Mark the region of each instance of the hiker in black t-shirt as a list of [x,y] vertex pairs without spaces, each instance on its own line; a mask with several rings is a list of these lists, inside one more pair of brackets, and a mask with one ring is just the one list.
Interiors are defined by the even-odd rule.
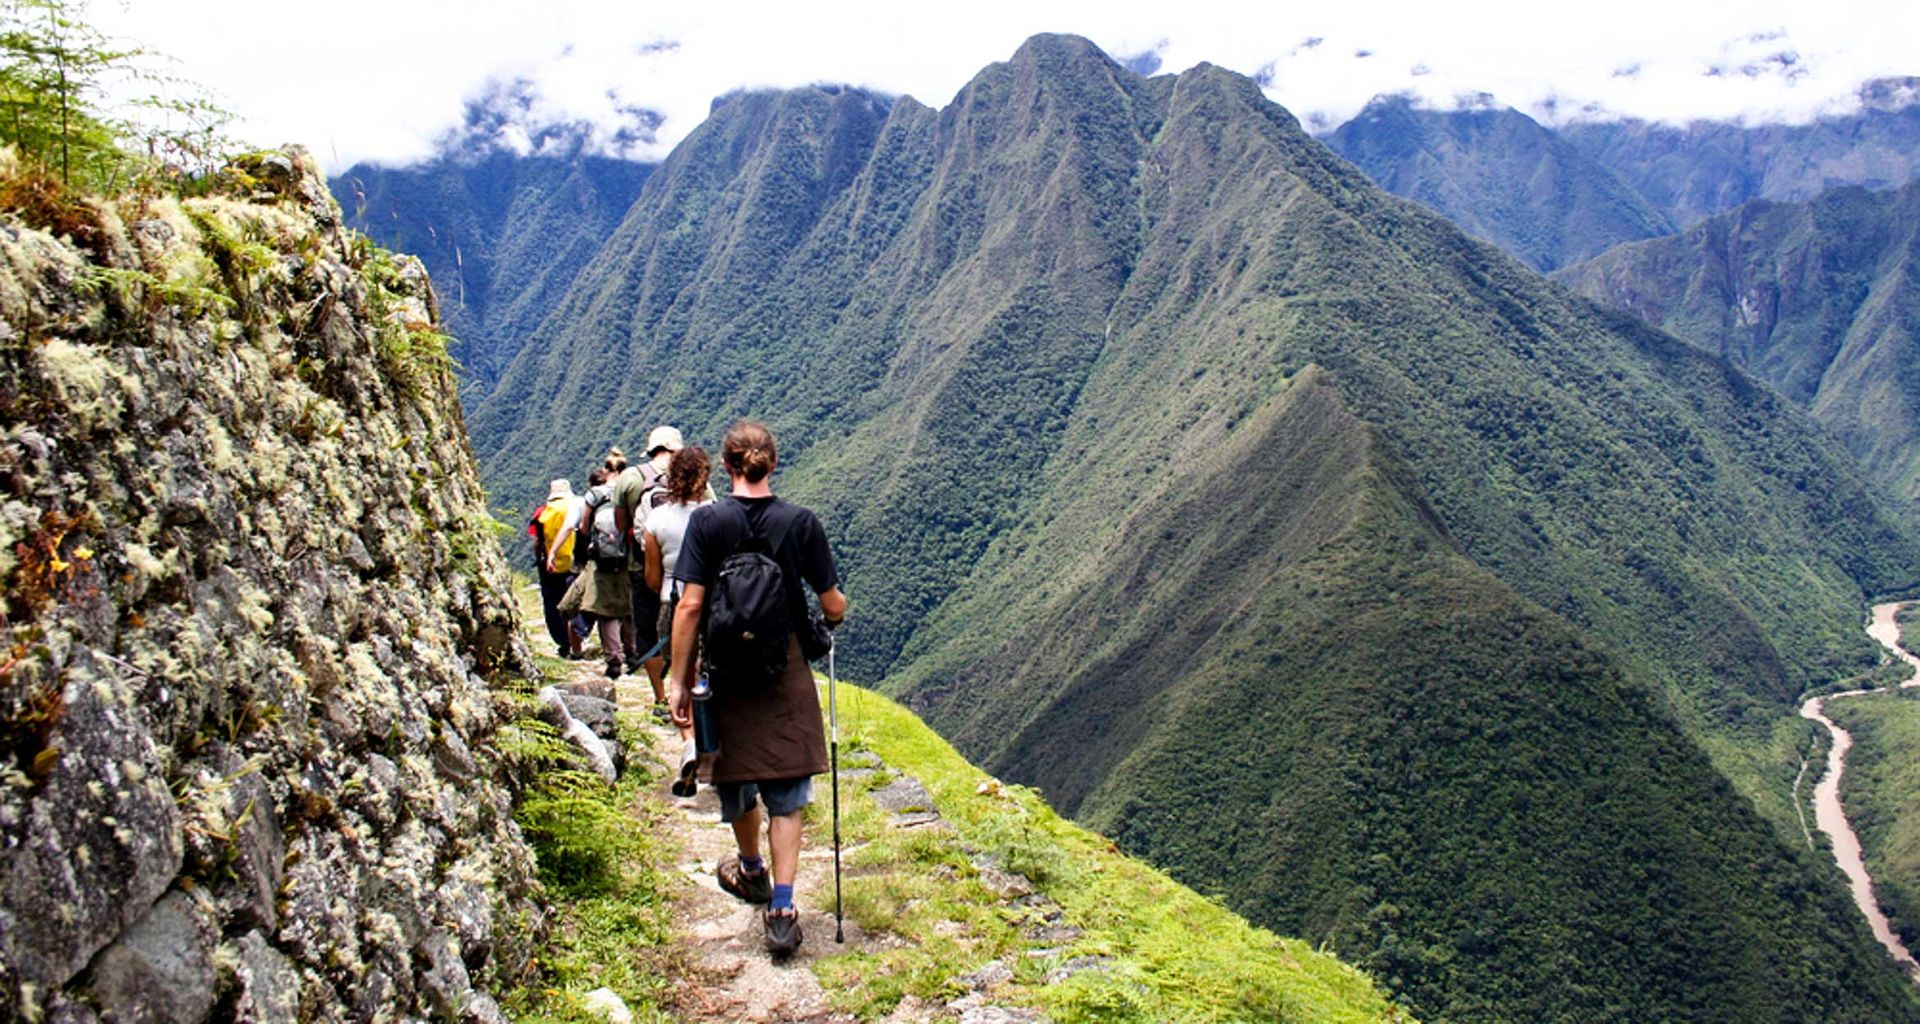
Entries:
[[[802,942],[792,893],[802,841],[802,813],[811,796],[811,776],[828,770],[826,742],[815,683],[797,638],[789,636],[785,669],[778,678],[757,689],[728,691],[717,684],[708,705],[719,747],[712,769],[723,820],[733,827],[739,853],[723,859],[716,870],[722,888],[748,902],[769,904],[764,914],[767,948],[777,956],[792,953]],[[804,584],[818,595],[821,612],[830,628],[838,625],[847,610],[824,529],[812,512],[773,497],[768,477],[776,465],[774,438],[762,424],[744,420],[728,430],[721,453],[732,483],[732,497],[694,511],[673,575],[684,584],[673,623],[669,689],[673,720],[684,727],[692,724],[693,655],[707,599],[722,564],[752,533],[779,540],[771,556],[780,567],[795,625],[807,622]],[[771,867],[760,858],[761,802],[769,821]]]

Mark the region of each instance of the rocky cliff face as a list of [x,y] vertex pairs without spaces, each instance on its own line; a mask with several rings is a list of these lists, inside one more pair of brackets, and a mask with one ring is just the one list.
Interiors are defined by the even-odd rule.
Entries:
[[91,205],[62,238],[9,216],[0,219],[0,574],[5,588],[0,693],[0,1018],[164,1020],[501,1019],[486,988],[526,965],[532,863],[495,770],[493,735],[502,719],[488,680],[527,669],[503,563],[486,517],[424,271],[348,232],[312,163],[298,151],[244,160],[214,196]]

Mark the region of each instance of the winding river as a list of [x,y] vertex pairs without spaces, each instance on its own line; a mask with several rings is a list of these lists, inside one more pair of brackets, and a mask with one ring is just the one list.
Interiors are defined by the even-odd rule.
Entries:
[[[1811,698],[1802,705],[1800,715],[1823,725],[1833,736],[1825,772],[1814,790],[1815,821],[1819,829],[1830,837],[1835,860],[1848,879],[1853,898],[1868,921],[1876,938],[1909,974],[1920,978],[1920,963],[1892,930],[1888,920],[1872,895],[1871,881],[1865,867],[1859,841],[1846,819],[1838,790],[1848,754],[1853,738],[1824,714],[1824,703],[1879,691],[1862,689]],[[1915,671],[1900,687],[1920,686],[1920,659],[1898,646],[1899,632],[1895,619],[1898,603],[1875,605],[1867,633]]]

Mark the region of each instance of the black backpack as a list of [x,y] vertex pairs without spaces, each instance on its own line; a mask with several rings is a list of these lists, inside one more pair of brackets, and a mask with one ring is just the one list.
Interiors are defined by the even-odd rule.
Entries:
[[768,511],[776,516],[765,535],[755,531],[743,505],[730,499],[714,505],[716,514],[731,514],[740,520],[744,537],[720,565],[708,595],[702,653],[707,675],[716,692],[762,690],[780,678],[787,665],[788,640],[793,626],[790,598],[782,568],[774,557],[797,515],[778,504]]

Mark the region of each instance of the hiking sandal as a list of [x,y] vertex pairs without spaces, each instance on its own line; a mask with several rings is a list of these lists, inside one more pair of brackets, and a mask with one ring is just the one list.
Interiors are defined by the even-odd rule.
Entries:
[[683,753],[678,778],[670,785],[670,792],[677,797],[691,797],[697,795],[698,789],[697,775],[699,764],[699,756],[692,740],[687,740]]
[[738,854],[729,854],[720,861],[716,869],[716,877],[721,888],[742,901],[753,904],[765,904],[770,902],[772,897],[772,885],[770,871],[764,869],[757,873],[750,874],[743,871]]
[[762,913],[765,933],[765,947],[774,958],[779,959],[790,956],[798,950],[803,940],[797,908],[790,907],[779,910],[768,909]]

